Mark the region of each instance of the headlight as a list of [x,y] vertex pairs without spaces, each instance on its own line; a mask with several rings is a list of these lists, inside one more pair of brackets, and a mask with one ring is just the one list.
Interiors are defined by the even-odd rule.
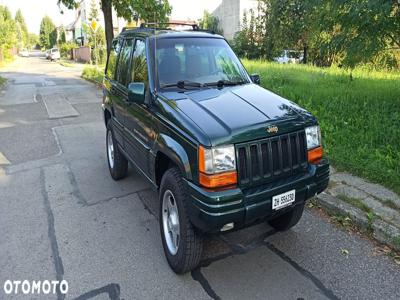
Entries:
[[226,146],[210,148],[205,148],[201,147],[200,149],[203,153],[204,157],[204,161],[198,163],[203,164],[204,168],[200,168],[200,170],[207,174],[212,174],[236,170],[235,149],[233,145]]
[[218,188],[236,185],[237,181],[236,163],[235,156],[235,149],[233,145],[228,145],[226,146],[207,148],[202,147],[204,146],[199,146],[198,158],[199,168],[199,183],[206,188]]
[[305,128],[306,137],[307,145],[307,149],[309,150],[317,147],[321,145],[321,136],[320,127],[318,126],[311,126],[313,127],[309,127]]

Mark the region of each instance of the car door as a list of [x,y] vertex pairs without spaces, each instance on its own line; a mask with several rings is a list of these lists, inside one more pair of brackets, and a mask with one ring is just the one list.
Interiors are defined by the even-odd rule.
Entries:
[[156,135],[154,128],[154,124],[152,115],[149,109],[150,97],[148,75],[148,69],[146,55],[146,44],[143,39],[137,38],[135,42],[135,46],[131,62],[130,82],[143,82],[145,85],[146,97],[145,104],[131,103],[129,104],[125,124],[125,130],[127,131],[126,148],[130,156],[134,158],[139,168],[147,174],[145,175],[149,175],[149,160],[150,150],[154,143]]
[[116,79],[112,84],[111,90],[112,90],[113,99],[112,99],[115,117],[115,128],[117,129],[119,138],[123,138],[123,144],[124,150],[126,147],[126,141],[125,132],[124,128],[126,120],[126,113],[128,105],[128,92],[127,87],[132,53],[133,49],[133,45],[134,39],[128,38],[123,41],[122,47],[120,51],[117,66]]

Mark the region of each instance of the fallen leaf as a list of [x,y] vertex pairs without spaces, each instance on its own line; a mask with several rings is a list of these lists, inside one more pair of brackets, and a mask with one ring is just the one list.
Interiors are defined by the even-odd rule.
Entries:
[[347,256],[349,255],[349,251],[346,249],[340,249],[341,254]]

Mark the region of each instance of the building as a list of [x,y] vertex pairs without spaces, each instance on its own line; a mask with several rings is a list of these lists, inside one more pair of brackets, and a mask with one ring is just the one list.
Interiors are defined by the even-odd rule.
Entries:
[[224,37],[228,40],[232,40],[236,32],[240,31],[243,17],[243,14],[251,9],[253,9],[255,13],[257,10],[258,0],[222,0],[221,4],[212,12],[212,15],[218,18],[221,29],[222,27]]

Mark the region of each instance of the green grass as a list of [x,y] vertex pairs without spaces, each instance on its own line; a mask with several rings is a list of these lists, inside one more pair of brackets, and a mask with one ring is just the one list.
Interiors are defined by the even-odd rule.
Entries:
[[[393,239],[393,243],[399,248],[400,248],[400,236],[398,236]],[[399,258],[400,260],[400,257]]]
[[74,64],[69,62],[66,60],[61,60],[60,59],[59,64],[65,67],[73,67],[74,65]]
[[317,117],[321,126],[324,144],[324,151],[332,163],[340,170],[345,170],[390,188],[400,195],[400,72],[381,72],[358,69],[353,70],[351,79],[349,72],[338,68],[322,68],[300,65],[283,65],[269,62],[244,60],[243,62],[249,73],[260,73],[262,86],[297,103],[311,112]]
[[0,76],[0,87],[1,87],[5,84],[7,80],[4,78]]
[[85,66],[82,72],[82,78],[95,83],[100,84],[103,82],[104,72],[104,66]]

